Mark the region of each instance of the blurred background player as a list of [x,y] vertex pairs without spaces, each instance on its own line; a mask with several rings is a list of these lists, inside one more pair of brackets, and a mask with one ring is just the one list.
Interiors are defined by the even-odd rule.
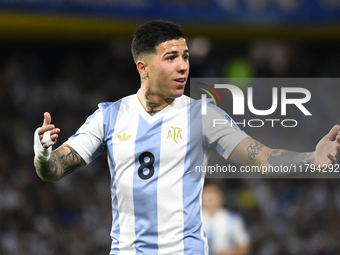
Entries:
[[242,218],[239,214],[230,211],[223,207],[224,199],[224,195],[220,185],[207,182],[204,187],[202,196],[203,218],[203,226],[208,239],[209,249],[209,255],[244,255],[249,254],[251,246],[250,237],[247,231]]

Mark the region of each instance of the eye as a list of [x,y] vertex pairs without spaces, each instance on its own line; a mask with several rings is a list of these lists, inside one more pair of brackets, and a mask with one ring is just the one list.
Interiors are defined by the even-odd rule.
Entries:
[[171,61],[174,60],[175,57],[174,56],[170,56],[165,59]]
[[188,60],[189,58],[189,56],[188,55],[184,55],[183,58],[184,60]]

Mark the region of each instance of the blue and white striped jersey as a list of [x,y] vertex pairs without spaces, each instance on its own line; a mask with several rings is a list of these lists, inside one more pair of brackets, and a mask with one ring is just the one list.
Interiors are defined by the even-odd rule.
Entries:
[[248,233],[246,229],[242,218],[239,214],[229,211],[224,208],[218,209],[213,216],[208,215],[207,211],[203,210],[203,226],[208,237],[209,243],[210,255],[215,254],[220,254],[222,251],[234,249],[232,248],[248,245],[250,244],[250,238]]
[[[107,149],[108,160],[111,176],[112,225],[111,234],[112,242],[110,255],[115,254],[208,254],[207,241],[202,226],[201,196],[204,178],[196,178],[190,177],[190,170],[197,166],[204,166],[208,160],[209,151],[215,147],[220,154],[227,158],[237,144],[248,136],[237,128],[225,126],[217,132],[202,125],[201,102],[193,100],[186,96],[182,96],[176,99],[163,110],[152,116],[147,113],[139,101],[136,93],[113,103],[100,103],[97,111],[92,114],[78,131],[66,143],[76,150],[84,160],[88,164]],[[227,115],[214,105],[208,104],[208,113],[224,119]]]

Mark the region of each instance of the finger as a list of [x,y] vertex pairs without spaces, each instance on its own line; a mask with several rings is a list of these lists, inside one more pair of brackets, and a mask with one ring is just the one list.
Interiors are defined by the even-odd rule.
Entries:
[[[59,137],[58,134],[53,134],[55,135],[50,135],[51,140],[57,139]],[[42,134],[40,137],[42,142],[43,136]]]
[[340,131],[336,137],[336,141],[339,145],[340,144]]
[[59,134],[60,133],[60,129],[59,128],[55,128],[51,130],[51,137],[56,134]]
[[[55,144],[57,141],[58,136],[59,138],[58,134],[60,133],[60,129],[58,128],[56,128],[52,130],[50,134],[51,139]],[[42,140],[43,140],[43,136],[44,132],[40,134],[39,137],[40,140],[42,144],[46,149],[48,147],[43,145],[45,145]],[[39,128],[41,129],[39,130],[44,129],[49,126],[45,126],[47,127]],[[49,125],[52,126],[54,125]]]
[[43,126],[50,125],[51,123],[51,117],[49,113],[50,112],[45,112],[44,115],[44,119]]
[[51,140],[54,142],[56,142],[57,138],[59,137],[58,134],[53,134],[55,135],[51,135]]
[[[55,141],[58,137],[59,132],[60,134],[60,129],[58,128],[54,128],[56,129],[51,130],[50,136],[52,141],[57,142]],[[42,134],[41,138],[41,140],[43,136]]]
[[38,131],[39,137],[40,135],[42,140],[42,136],[46,131],[50,131],[56,128],[55,127],[52,123],[51,125],[42,126]]
[[337,159],[336,157],[330,154],[328,154],[327,157],[331,160],[333,165],[336,163]]
[[[44,143],[43,142],[43,147],[47,149],[49,147]],[[57,140],[53,141],[56,142],[57,142]]]
[[58,134],[61,131],[59,130],[61,129],[57,128],[47,133],[46,132],[39,136],[40,137],[40,141],[44,148],[48,148],[48,147],[44,141],[44,137],[45,135],[49,136],[50,139],[55,143],[57,142]]
[[54,128],[54,125],[48,125],[50,126],[46,126],[39,129],[38,132],[40,138],[42,141],[44,133],[48,131],[51,131],[50,134],[52,140],[52,136],[57,135],[60,133],[60,129],[58,128]]
[[44,142],[43,146],[46,150],[48,147]]
[[336,152],[334,153],[336,153],[335,157],[338,158],[340,157],[340,145],[338,142],[336,145]]
[[339,125],[335,125],[326,136],[330,141],[335,135],[337,135],[340,129],[340,126]]

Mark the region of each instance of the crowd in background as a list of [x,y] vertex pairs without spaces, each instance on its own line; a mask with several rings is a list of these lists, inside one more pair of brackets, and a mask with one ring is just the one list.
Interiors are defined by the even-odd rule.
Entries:
[[[139,77],[130,52],[130,40],[116,39],[109,43],[83,44],[79,43],[59,44],[28,43],[24,44],[2,44],[0,56],[0,254],[7,255],[79,255],[108,254],[110,248],[111,206],[109,190],[110,178],[105,155],[101,156],[91,164],[56,183],[45,183],[36,176],[33,164],[33,131],[42,124],[44,111],[50,112],[53,123],[62,130],[55,148],[59,146],[80,127],[87,117],[95,111],[99,102],[116,100],[139,89]],[[242,214],[251,237],[252,247],[251,255],[331,255],[340,254],[340,180],[333,179],[222,179],[226,197],[225,207]],[[248,77],[336,77],[340,75],[340,61],[336,44],[264,41],[227,43],[222,41],[210,42],[203,38],[189,39],[188,44],[192,49],[190,77],[220,77],[244,75]],[[276,130],[262,135],[249,129],[245,130],[256,139],[294,150],[309,148],[313,150],[318,140],[336,123],[340,123],[338,95],[340,91],[325,87],[320,90],[320,103],[313,108],[313,114],[322,116],[322,120],[303,127],[303,133],[294,134],[288,129],[278,134]],[[294,137],[295,143],[290,146],[287,137]]]

